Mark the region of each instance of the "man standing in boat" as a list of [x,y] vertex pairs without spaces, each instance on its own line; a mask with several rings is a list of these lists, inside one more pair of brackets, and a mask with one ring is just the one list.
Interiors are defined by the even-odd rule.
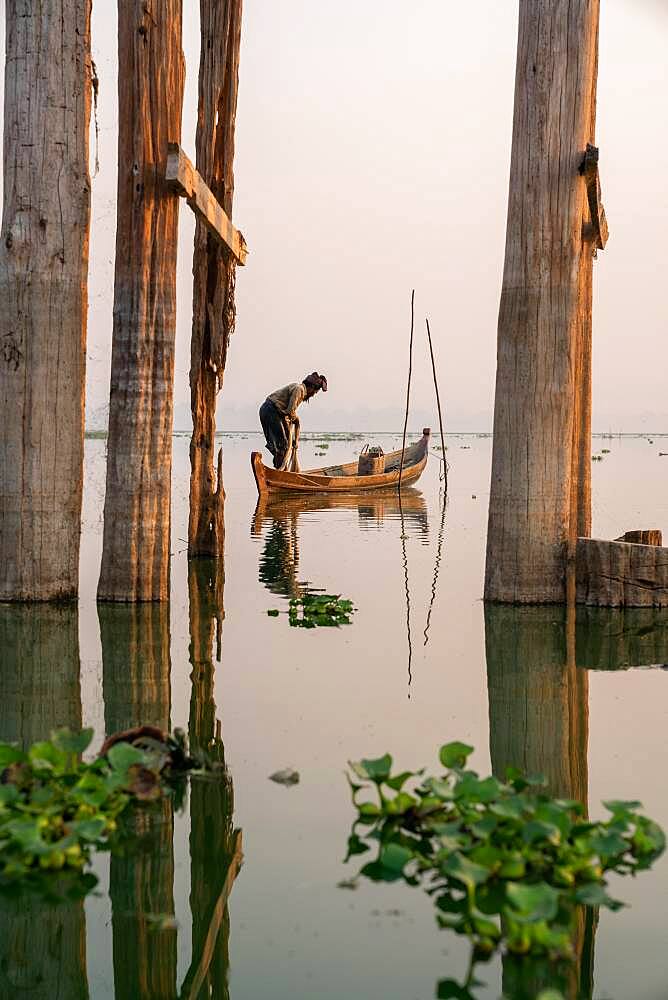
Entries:
[[291,432],[294,427],[295,441],[300,424],[296,409],[304,400],[308,401],[320,390],[327,391],[327,380],[325,376],[314,372],[304,378],[302,382],[288,384],[269,395],[260,408],[259,415],[268,450],[272,453],[274,468],[281,469],[284,465],[291,442]]

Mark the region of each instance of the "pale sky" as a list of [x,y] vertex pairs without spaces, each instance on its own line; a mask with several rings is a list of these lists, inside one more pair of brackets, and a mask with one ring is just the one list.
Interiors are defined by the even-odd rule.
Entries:
[[[517,0],[411,0],[244,0],[237,134],[235,220],[252,252],[237,277],[238,316],[218,411],[220,429],[254,429],[259,405],[268,392],[315,369],[327,374],[330,391],[317,397],[302,416],[303,429],[395,429],[402,425],[408,345],[410,290],[416,288],[415,370],[411,427],[436,420],[423,317],[428,314],[435,340],[447,429],[491,429],[498,306],[503,261],[517,27]],[[668,308],[668,138],[666,131],[668,0],[601,0],[597,143],[610,242],[594,266],[594,430],[668,430],[666,383]],[[92,428],[106,424],[112,319],[117,137],[116,18],[114,0],[93,0],[93,49],[100,79],[100,171],[94,179],[89,292],[87,423]],[[180,219],[175,429],[189,429],[188,359],[191,310],[192,212],[182,201]],[[184,46],[187,68],[182,144],[193,160],[199,49],[199,2],[184,0]]]

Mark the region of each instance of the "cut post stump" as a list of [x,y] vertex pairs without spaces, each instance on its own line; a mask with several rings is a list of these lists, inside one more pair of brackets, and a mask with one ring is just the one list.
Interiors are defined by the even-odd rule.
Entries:
[[622,541],[612,541],[580,537],[576,541],[576,599],[578,603],[592,606],[613,607],[668,607],[668,549],[655,544],[641,544]]

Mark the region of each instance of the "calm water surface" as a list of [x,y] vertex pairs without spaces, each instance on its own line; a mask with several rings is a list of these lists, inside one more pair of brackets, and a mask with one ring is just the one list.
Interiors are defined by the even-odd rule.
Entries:
[[[591,815],[601,816],[603,798],[640,798],[648,814],[668,828],[666,724],[668,720],[668,616],[600,612],[567,621],[562,609],[487,609],[481,601],[491,439],[473,436],[449,436],[450,495],[443,519],[436,460],[404,501],[402,519],[394,496],[348,498],[326,507],[311,501],[274,503],[258,509],[248,458],[260,437],[239,435],[223,438],[227,498],[225,580],[213,585],[210,566],[186,564],[188,437],[175,436],[172,595],[170,607],[96,607],[94,597],[100,558],[106,441],[87,440],[80,609],[0,608],[3,669],[0,679],[0,738],[32,741],[60,724],[95,726],[97,737],[140,721],[185,728],[195,743],[216,737],[229,769],[228,782],[193,783],[181,812],[170,805],[130,817],[138,846],[125,857],[98,858],[99,893],[64,909],[33,902],[0,903],[0,998],[171,998],[423,1000],[434,996],[437,980],[465,975],[467,943],[437,929],[429,898],[407,887],[362,885],[354,892],[336,886],[356,868],[341,864],[353,815],[343,772],[347,759],[391,752],[402,769],[436,764],[436,750],[445,740],[462,739],[477,747],[471,764],[483,773],[511,762],[548,775],[554,789],[588,798]],[[601,916],[571,978],[570,995],[604,1000],[655,1000],[668,996],[668,859],[650,872],[612,887],[631,907]],[[613,538],[630,528],[668,527],[668,442],[658,437],[594,440],[594,450],[611,449],[594,467],[594,534]],[[356,603],[352,626],[301,630],[265,613],[309,588],[340,594]],[[519,986],[513,969],[496,961],[480,970],[479,1000],[533,995],[557,973],[535,970]],[[219,903],[238,828],[242,831],[244,863],[226,908]],[[288,789],[268,781],[268,774],[290,765],[300,771],[301,783]],[[331,441],[326,462],[348,458],[360,441]],[[303,442],[302,465],[322,464],[313,442]],[[395,438],[370,435],[389,451]]]

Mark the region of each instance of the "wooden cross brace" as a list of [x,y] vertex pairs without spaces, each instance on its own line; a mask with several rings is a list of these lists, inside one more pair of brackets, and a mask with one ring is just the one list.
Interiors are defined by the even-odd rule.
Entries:
[[239,265],[244,266],[248,250],[244,237],[234,226],[210,189],[180,146],[176,143],[169,143],[165,178],[169,187],[178,195],[186,198],[187,202],[212,235],[227,246]]
[[601,200],[601,190],[598,165],[599,157],[599,149],[588,142],[584,157],[579,169],[585,180],[591,223],[583,228],[583,238],[592,241],[596,249],[604,249],[608,239],[608,227],[604,209]]

